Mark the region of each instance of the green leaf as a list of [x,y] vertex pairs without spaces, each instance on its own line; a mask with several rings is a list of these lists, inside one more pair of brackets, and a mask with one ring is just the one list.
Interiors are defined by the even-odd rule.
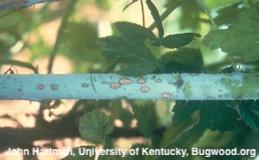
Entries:
[[158,62],[154,55],[152,53],[144,44],[144,43],[136,41],[135,42],[129,41],[121,37],[112,36],[101,39],[101,44],[103,52],[105,57],[112,62],[117,65],[120,64],[120,69],[116,72],[124,75],[135,76],[140,76],[151,73],[156,70],[157,66],[158,66]]
[[158,10],[154,4],[151,0],[146,0],[146,3],[148,7],[151,12],[151,14],[155,22],[156,26],[158,30],[159,38],[163,38],[164,34],[164,29],[163,27],[161,18]]
[[201,53],[199,49],[189,48],[182,48],[175,51],[169,52],[162,56],[161,59],[161,63],[164,65],[166,73],[177,72],[195,73],[199,73],[204,70],[204,66],[203,59]]
[[204,43],[214,49],[218,48],[222,48],[222,50],[228,53],[232,58],[243,61],[250,62],[258,61],[259,59],[259,54],[258,56],[259,48],[259,23],[258,25],[259,17],[259,11],[256,9],[254,9],[250,8],[252,9],[247,9],[241,12],[240,13],[239,17],[233,22],[234,23],[227,28],[229,29],[213,31],[208,34],[204,39]]
[[244,121],[250,128],[255,129],[259,129],[259,102],[249,101],[245,101],[240,104],[239,109],[240,114]]
[[200,123],[208,128],[212,130],[218,130],[222,132],[226,131],[230,131],[236,129],[237,125],[237,121],[239,117],[237,112],[235,109],[228,107],[232,104],[230,102],[226,101],[206,101],[202,106],[200,112]]
[[177,101],[175,106],[174,107],[172,111],[174,112],[173,119],[173,124],[182,122],[188,118],[192,116],[190,115],[197,110],[198,110],[201,105],[201,102],[199,101],[193,101],[187,102],[181,101]]
[[107,115],[100,111],[94,110],[94,111],[87,113],[79,119],[79,131],[82,137],[89,141],[97,143],[103,143],[105,137],[113,131],[113,123],[112,121]]
[[180,48],[185,46],[192,42],[193,40],[201,36],[199,35],[201,34],[193,33],[181,33],[183,34],[178,34],[170,35],[165,37],[161,40],[161,44],[165,47],[170,48]]
[[153,40],[153,41],[157,40],[157,37],[148,29],[137,24],[128,22],[117,22],[113,24],[118,31],[122,34],[122,36],[130,41],[137,41],[135,40],[144,41],[146,39]]
[[[72,149],[72,153],[64,158],[61,159],[64,160],[93,160],[95,159],[95,155],[89,155],[83,154],[85,153],[82,151],[86,150],[92,150],[96,148],[93,146],[79,146],[81,147],[77,147]],[[81,149],[81,153],[80,151]]]
[[148,103],[139,105],[133,107],[133,111],[135,116],[138,121],[138,126],[141,133],[148,137],[153,135],[153,131],[156,129],[157,125],[157,117],[155,109],[155,107],[154,103]]
[[217,13],[218,15],[214,18],[214,22],[215,21],[217,25],[227,25],[233,23],[233,21],[234,21],[238,18],[239,14],[242,9],[242,8],[239,7],[242,2],[239,2],[235,3],[231,5],[229,5],[218,10],[217,9]]

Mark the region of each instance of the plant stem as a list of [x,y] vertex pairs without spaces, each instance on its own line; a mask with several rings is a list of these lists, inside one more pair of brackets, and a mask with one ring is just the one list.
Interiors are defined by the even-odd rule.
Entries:
[[143,0],[140,0],[141,9],[142,15],[142,24],[144,28],[145,26],[145,12]]
[[35,73],[38,73],[38,71],[37,67],[34,67],[31,63],[27,62],[20,61],[16,60],[8,59],[0,59],[0,65],[5,65],[3,64],[8,65],[14,65],[30,69]]
[[226,74],[185,74],[187,73],[178,74],[172,73],[174,74],[157,74],[147,75],[141,78],[139,77],[128,77],[115,74],[67,74],[53,75],[49,74],[43,75],[0,75],[0,100],[25,100],[38,101],[64,99],[93,99],[97,100],[118,99],[133,99],[154,100],[158,99],[173,100],[249,100],[259,100],[259,88],[254,86],[259,85],[259,78],[258,74],[244,74],[240,73]]
[[204,4],[203,0],[198,0],[198,2],[203,11],[205,12],[210,20],[212,26],[214,30],[218,29],[218,27],[213,18],[210,11],[206,5]]
[[48,69],[47,67],[48,73],[51,73],[53,66],[54,61],[57,53],[58,51],[58,49],[61,43],[61,41],[63,37],[64,31],[66,27],[67,22],[73,10],[74,6],[76,2],[75,0],[69,0],[69,2],[65,11],[65,13],[63,17],[62,18],[61,24],[58,31],[56,40],[53,48],[49,58]]

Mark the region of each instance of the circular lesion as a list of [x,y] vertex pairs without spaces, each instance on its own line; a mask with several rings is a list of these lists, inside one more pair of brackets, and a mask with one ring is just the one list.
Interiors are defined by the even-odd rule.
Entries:
[[43,84],[38,84],[37,87],[38,90],[43,90],[45,87],[45,85]]
[[59,86],[56,84],[51,84],[50,87],[50,89],[54,91],[54,90],[58,90]]
[[82,83],[81,86],[82,88],[86,88],[90,86],[89,85],[88,83]]

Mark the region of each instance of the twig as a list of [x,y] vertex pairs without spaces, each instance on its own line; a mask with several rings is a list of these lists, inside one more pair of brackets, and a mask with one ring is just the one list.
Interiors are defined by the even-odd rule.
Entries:
[[4,59],[0,59],[0,65],[5,64],[10,65],[14,65],[30,69],[35,73],[38,73],[38,68],[33,66],[33,65],[27,62],[17,61],[19,60]]
[[144,0],[140,0],[141,7],[142,15],[142,22],[144,28],[145,26],[145,13],[143,1]]
[[69,0],[69,2],[67,6],[67,10],[66,8],[65,13],[62,19],[61,24],[58,31],[56,40],[52,51],[50,55],[49,60],[47,71],[49,73],[53,72],[52,71],[53,65],[56,55],[58,51],[58,49],[61,43],[62,37],[63,39],[63,34],[67,24],[67,22],[73,10],[74,6],[76,2],[75,0]]
[[[175,1],[174,5],[168,7],[161,15],[161,19],[162,21],[166,18],[178,7],[183,3],[186,1],[184,0],[179,0],[181,1],[176,0]],[[150,30],[152,30],[156,27],[155,23],[152,23],[149,27]]]
[[213,28],[216,29],[218,29],[218,27],[211,14],[210,11],[204,3],[203,0],[198,0],[198,3],[202,9],[208,16]]

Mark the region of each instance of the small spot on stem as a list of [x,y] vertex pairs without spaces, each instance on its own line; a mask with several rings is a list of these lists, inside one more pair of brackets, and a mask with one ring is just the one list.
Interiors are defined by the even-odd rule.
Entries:
[[85,88],[89,87],[89,84],[88,83],[85,83],[81,84],[82,89],[83,88]]
[[161,83],[163,81],[159,78],[154,81],[157,83]]
[[110,86],[112,89],[117,89],[121,87],[121,84],[117,82],[115,83],[111,83]]
[[133,81],[126,77],[122,77],[124,78],[120,79],[119,83],[123,85],[124,84],[131,84],[132,82]]
[[46,87],[45,86],[44,84],[39,84],[38,86],[37,84],[37,89],[42,90]]
[[166,99],[170,99],[172,96],[172,94],[168,92],[164,92],[163,94],[162,92],[162,98]]
[[140,89],[142,93],[146,93],[149,92],[150,88],[148,86],[144,85],[140,88]]
[[50,86],[51,90],[54,90],[52,91],[57,90],[58,90],[59,86],[56,84],[51,84]]
[[145,79],[141,78],[136,81],[140,84],[143,84],[147,81]]

